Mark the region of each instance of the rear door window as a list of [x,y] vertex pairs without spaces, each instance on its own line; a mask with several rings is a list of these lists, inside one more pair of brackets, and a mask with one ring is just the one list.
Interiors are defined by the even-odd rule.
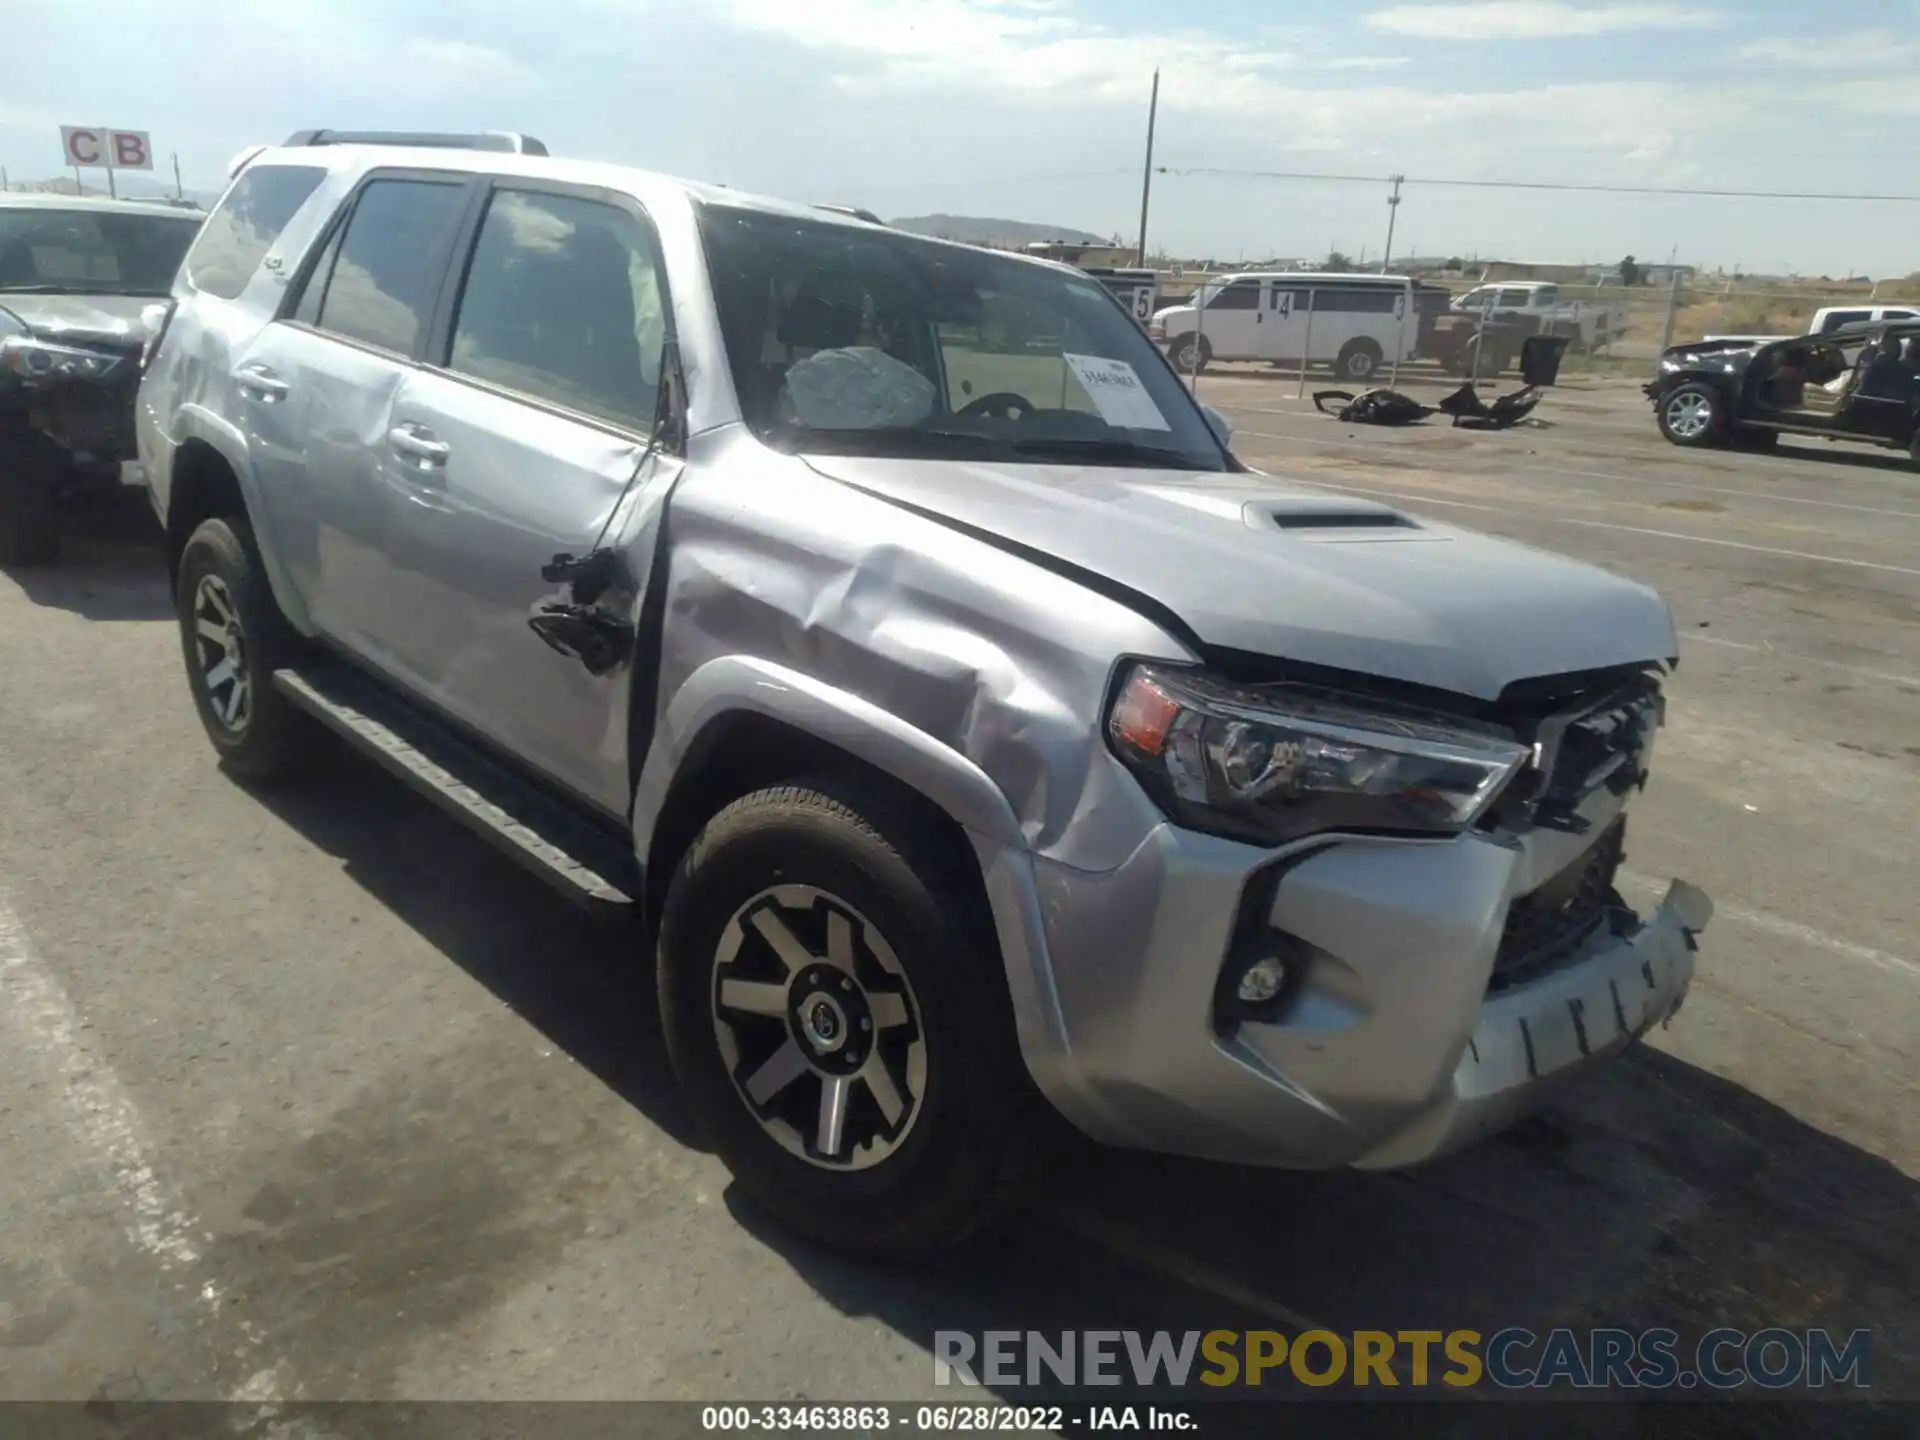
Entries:
[[310,166],[255,164],[244,171],[203,226],[185,261],[186,278],[196,289],[228,300],[240,296],[274,242],[327,175],[326,169]]
[[[330,243],[331,263],[316,267],[296,308],[296,317],[314,316],[312,322],[322,331],[411,357],[432,316],[450,245],[464,208],[467,192],[465,180],[375,179],[362,189],[337,246]],[[313,287],[322,287],[317,306],[308,307]]]

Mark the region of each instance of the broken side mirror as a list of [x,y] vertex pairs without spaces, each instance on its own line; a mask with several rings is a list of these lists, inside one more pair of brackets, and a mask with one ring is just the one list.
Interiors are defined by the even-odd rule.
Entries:
[[1223,413],[1210,405],[1202,403],[1200,408],[1210,428],[1223,448],[1230,448],[1233,432],[1233,424]]

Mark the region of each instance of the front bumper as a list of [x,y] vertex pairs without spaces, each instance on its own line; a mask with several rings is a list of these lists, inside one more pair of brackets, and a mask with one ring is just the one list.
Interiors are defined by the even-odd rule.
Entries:
[[[1282,855],[1161,825],[1122,867],[1096,875],[1043,861],[1034,865],[1037,966],[1049,1024],[1022,1023],[1023,1052],[1047,1097],[1085,1132],[1111,1143],[1237,1162],[1300,1168],[1404,1166],[1442,1154],[1509,1125],[1679,1009],[1693,977],[1695,938],[1712,916],[1707,896],[1679,881],[1650,916],[1604,925],[1541,970],[1494,984],[1496,960],[1512,903],[1569,869],[1607,832],[1625,802],[1602,792],[1582,807],[1589,828],[1509,837],[1475,833],[1444,841],[1322,840]],[[1288,937],[1296,961],[1281,1008],[1261,1021],[1220,1022],[1214,1003],[1222,971],[1246,930],[1250,918]]]

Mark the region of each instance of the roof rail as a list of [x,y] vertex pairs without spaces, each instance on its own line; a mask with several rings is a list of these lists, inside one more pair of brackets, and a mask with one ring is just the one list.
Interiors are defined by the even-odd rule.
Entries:
[[852,217],[877,225],[884,226],[886,222],[869,210],[850,206],[822,203],[814,207],[822,210]]
[[487,132],[472,134],[428,132],[358,131],[314,129],[294,132],[284,143],[288,147],[346,144],[462,149],[541,156],[550,154],[545,145],[534,137],[512,132]]

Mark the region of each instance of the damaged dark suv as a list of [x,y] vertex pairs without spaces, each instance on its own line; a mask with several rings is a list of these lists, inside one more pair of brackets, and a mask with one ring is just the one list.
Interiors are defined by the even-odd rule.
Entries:
[[204,218],[197,210],[89,197],[0,193],[0,564],[45,564],[57,558],[61,507],[79,495],[138,479],[132,418],[141,351],[163,312],[176,271]]

